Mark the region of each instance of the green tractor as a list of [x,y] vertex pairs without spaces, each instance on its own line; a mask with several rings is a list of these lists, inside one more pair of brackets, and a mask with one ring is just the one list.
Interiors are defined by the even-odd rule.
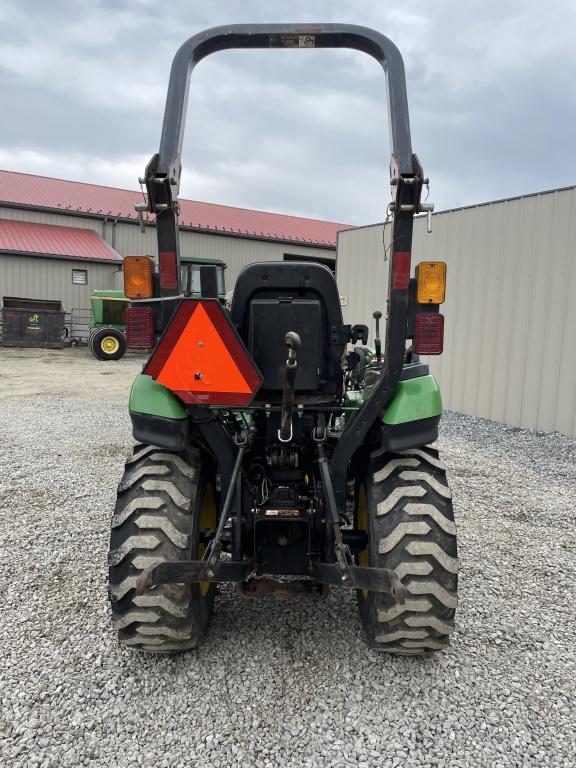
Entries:
[[[322,596],[329,587],[355,590],[364,637],[370,645],[394,655],[417,655],[445,649],[453,632],[457,597],[456,529],[445,469],[434,446],[443,409],[438,385],[419,355],[441,354],[443,342],[443,314],[446,270],[443,262],[425,262],[411,270],[413,216],[432,209],[420,199],[427,181],[411,145],[404,68],[400,53],[389,39],[368,28],[340,24],[283,25],[233,25],[208,30],[189,39],[178,51],[172,65],[160,149],[146,167],[147,210],[157,215],[159,279],[149,257],[127,257],[124,267],[126,293],[133,300],[126,313],[127,331],[154,348],[132,387],[129,408],[136,445],[126,463],[111,524],[109,587],[113,623],[122,645],[154,653],[178,652],[198,646],[208,628],[219,582],[235,584],[245,596]],[[381,309],[374,309],[375,337],[369,348],[367,326],[344,324],[335,277],[324,265],[307,262],[263,262],[250,264],[238,276],[229,308],[219,302],[216,269],[208,265],[200,267],[200,297],[182,298],[177,221],[182,142],[190,75],[195,64],[208,54],[228,48],[304,48],[347,47],[366,52],[380,62],[387,76],[391,142],[392,237],[388,253],[388,282],[381,289],[386,328],[380,338]]]
[[122,290],[93,290],[90,298],[92,313],[92,323],[88,340],[88,346],[91,353],[99,360],[118,360],[125,354],[126,346],[124,314],[130,303]]
[[[118,360],[125,354],[127,347],[125,313],[130,301],[122,290],[93,290],[91,297],[92,323],[88,343],[91,352],[98,360]],[[221,301],[225,302],[225,283],[224,272],[226,265],[221,259],[204,259],[196,257],[182,257],[180,267],[180,283],[183,295],[190,297],[200,297],[200,266],[211,265],[216,268],[218,295]]]

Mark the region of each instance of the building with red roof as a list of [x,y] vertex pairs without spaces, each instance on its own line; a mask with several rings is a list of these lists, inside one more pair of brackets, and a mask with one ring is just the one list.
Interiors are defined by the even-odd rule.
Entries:
[[[149,213],[139,220],[134,206],[144,200],[142,192],[9,171],[0,170],[0,301],[4,307],[6,298],[60,302],[66,311],[88,311],[93,289],[121,288],[121,259],[127,255],[156,255],[155,220]],[[272,260],[312,260],[334,265],[337,232],[350,227],[346,224],[180,199],[180,247],[182,255],[206,259],[219,259],[227,264],[226,285],[231,289],[239,271],[250,262]]]
[[108,245],[97,233],[92,230],[13,220],[0,219],[0,254],[13,254],[78,260],[112,262],[116,264],[121,264],[121,258],[117,252]]
[[[144,202],[143,192],[121,189],[27,174],[0,170],[0,205],[62,213],[79,214],[93,218],[105,218],[137,222],[135,204]],[[222,234],[281,242],[335,248],[337,232],[349,225],[274,213],[181,199],[180,204],[180,225],[183,230]],[[146,213],[146,224],[154,224],[153,217]]]

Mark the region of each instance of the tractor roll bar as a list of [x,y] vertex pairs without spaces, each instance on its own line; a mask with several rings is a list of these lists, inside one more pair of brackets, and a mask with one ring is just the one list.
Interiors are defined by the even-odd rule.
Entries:
[[155,169],[156,175],[168,177],[177,197],[181,170],[180,163],[191,73],[197,63],[214,52],[228,49],[257,48],[347,48],[365,52],[377,60],[386,72],[391,151],[400,174],[413,174],[413,166],[404,65],[400,52],[387,37],[371,29],[362,26],[342,24],[258,24],[252,25],[236,24],[211,28],[189,38],[178,50],[172,64],[164,116],[158,163]]
[[[387,322],[382,373],[357,415],[348,422],[334,450],[330,466],[337,509],[345,507],[347,466],[394,393],[403,368],[407,331],[408,295],[414,214],[432,208],[421,202],[422,185],[425,181],[419,159],[412,153],[404,66],[400,52],[387,37],[367,27],[342,24],[257,24],[220,26],[201,32],[187,40],[176,53],[171,70],[159,152],[152,157],[146,168],[144,180],[148,195],[146,203],[137,205],[137,210],[146,210],[156,215],[161,303],[154,329],[159,333],[167,327],[180,297],[179,278],[178,195],[181,171],[181,153],[191,72],[195,65],[208,55],[220,50],[239,48],[330,48],[343,47],[363,51],[379,61],[386,74],[391,155],[390,180],[393,201],[388,206],[393,215],[387,302]],[[214,452],[228,468],[234,463],[234,451],[222,426],[216,422],[200,427],[208,443],[214,446]],[[229,479],[229,468],[222,483],[225,488]]]

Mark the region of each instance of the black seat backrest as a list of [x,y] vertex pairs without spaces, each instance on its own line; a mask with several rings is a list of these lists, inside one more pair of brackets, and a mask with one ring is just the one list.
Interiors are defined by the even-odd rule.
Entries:
[[283,386],[287,349],[284,338],[288,330],[298,333],[302,341],[302,348],[298,355],[298,369],[295,390],[309,393],[336,394],[341,386],[342,373],[340,360],[346,345],[333,340],[333,328],[342,325],[342,312],[336,283],[332,272],[322,264],[303,262],[261,262],[252,264],[243,269],[235,284],[231,308],[231,319],[252,355],[264,379],[263,390],[280,390]]

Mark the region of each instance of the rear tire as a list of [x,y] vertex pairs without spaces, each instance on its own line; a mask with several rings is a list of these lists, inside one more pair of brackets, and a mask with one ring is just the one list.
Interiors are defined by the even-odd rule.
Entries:
[[449,636],[453,632],[457,598],[458,567],[456,534],[451,497],[444,468],[435,449],[426,447],[393,453],[377,450],[371,454],[368,473],[359,489],[355,524],[368,532],[368,547],[358,557],[359,564],[393,569],[409,591],[405,605],[396,605],[389,595],[360,591],[358,597],[363,630],[369,645],[393,654],[414,655],[445,649],[449,644]]
[[89,338],[89,346],[90,350],[95,357],[100,360],[118,360],[123,357],[126,351],[126,338],[122,332],[113,328],[100,328],[92,332]]
[[196,647],[206,632],[210,619],[216,591],[215,584],[169,584],[159,585],[139,596],[135,592],[136,580],[143,570],[164,561],[196,559],[202,557],[204,545],[199,542],[200,530],[213,529],[217,523],[213,477],[211,470],[197,449],[175,452],[152,446],[136,445],[133,456],[127,460],[124,475],[118,487],[118,495],[112,523],[109,557],[109,593],[112,609],[112,619],[121,644],[145,651],[157,653],[177,652]]

